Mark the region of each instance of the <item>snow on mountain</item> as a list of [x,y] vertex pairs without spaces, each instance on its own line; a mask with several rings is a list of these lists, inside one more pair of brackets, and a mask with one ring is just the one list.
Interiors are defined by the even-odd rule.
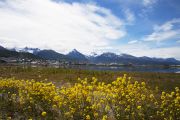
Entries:
[[66,55],[69,56],[67,57],[81,61],[88,61],[87,56],[86,56],[75,49],[74,49]]
[[32,48],[26,47],[24,48],[13,48],[9,50],[20,52],[25,52],[35,54],[41,50],[38,48]]
[[[150,65],[171,65],[180,64],[180,61],[177,60],[173,58],[165,58],[167,59],[161,58],[157,58],[142,56],[144,57],[136,57],[128,54],[122,53],[118,55],[114,53],[110,52],[106,52],[98,55],[97,53],[93,52],[89,55],[85,55],[78,51],[79,50],[73,49],[72,51],[65,55],[52,50],[41,50],[38,48],[32,48],[26,47],[24,48],[18,48],[8,49],[11,51],[23,52],[28,53],[32,53],[35,55],[39,56],[43,58],[50,59],[54,59],[59,60],[61,59],[74,60],[78,62],[82,62],[99,63],[108,63],[106,64],[112,63],[127,64],[131,63],[132,64],[145,65],[149,64]],[[3,49],[2,45],[1,47],[0,45],[0,49]]]

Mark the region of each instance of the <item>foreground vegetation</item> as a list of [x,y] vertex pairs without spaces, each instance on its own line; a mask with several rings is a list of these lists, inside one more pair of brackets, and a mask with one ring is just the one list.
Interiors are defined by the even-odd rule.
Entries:
[[135,120],[135,119],[139,120],[143,119],[148,120],[159,120],[163,119],[168,120],[176,120],[180,119],[180,91],[178,87],[175,88],[175,90],[169,93],[163,91],[153,90],[144,82],[137,82],[139,81],[132,82],[130,77],[126,77],[126,73],[123,77],[119,77],[111,83],[107,84],[103,82],[98,82],[94,76],[89,82],[87,79],[78,79],[73,86],[71,83],[65,86],[57,87],[51,82],[45,82],[30,80],[0,79],[1,84],[0,85],[0,105],[1,119],[30,119],[28,120],[37,119],[73,119],[77,120],[82,119],[91,120],[89,119],[102,120],[121,120],[128,119]]
[[24,119],[34,120],[38,119],[47,120],[70,120],[77,120],[81,119],[92,120],[139,120],[143,119],[148,120],[176,120],[180,119],[180,89],[179,91],[180,83],[180,74],[170,73],[160,73],[138,72],[123,72],[101,71],[78,70],[63,68],[54,68],[38,67],[34,68],[25,66],[0,66],[0,119],[11,119],[15,120]]
[[42,81],[46,80],[50,82],[52,82],[57,86],[59,86],[67,84],[67,83],[74,84],[78,78],[83,78],[81,79],[87,78],[89,81],[92,77],[96,77],[100,82],[110,83],[116,79],[117,77],[122,76],[125,74],[132,77],[132,81],[136,81],[141,82],[145,81],[150,87],[154,89],[158,86],[158,88],[162,91],[170,92],[170,91],[174,90],[175,87],[180,87],[180,74],[176,73],[164,73],[144,72],[126,72],[120,71],[122,72],[104,71],[98,71],[82,70],[80,69],[78,70],[66,68],[60,68],[40,67],[34,67],[36,68],[25,66],[1,66],[0,64],[0,77],[5,78],[13,78],[21,80],[22,79],[26,79],[30,80],[33,79],[37,81]]

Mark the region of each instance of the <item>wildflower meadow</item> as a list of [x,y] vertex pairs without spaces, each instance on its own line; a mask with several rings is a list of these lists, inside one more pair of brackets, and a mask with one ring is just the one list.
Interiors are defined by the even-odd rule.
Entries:
[[153,89],[145,82],[132,81],[130,77],[125,74],[119,77],[115,80],[110,83],[100,82],[97,78],[93,77],[90,80],[86,78],[83,79],[79,78],[73,84],[69,83],[61,86],[57,86],[51,82],[46,81],[26,80],[20,80],[12,78],[0,78],[0,108],[1,106],[0,115],[0,119],[22,119],[35,120],[39,119],[46,120],[180,120],[180,91],[178,87],[175,87],[173,91],[168,92],[162,91],[157,88]]

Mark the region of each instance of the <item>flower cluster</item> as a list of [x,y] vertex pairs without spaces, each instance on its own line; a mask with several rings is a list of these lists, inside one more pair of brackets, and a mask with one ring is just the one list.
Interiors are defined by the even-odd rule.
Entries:
[[[180,91],[178,87],[174,88],[176,89],[170,93],[162,92],[162,95],[159,91],[153,90],[144,82],[133,82],[130,80],[131,78],[125,75],[122,77],[118,77],[116,80],[109,84],[102,82],[98,82],[94,76],[92,80],[82,79],[79,78],[75,84],[69,84],[65,86],[57,87],[52,83],[48,83],[40,82],[33,80],[25,80],[5,79],[1,79],[0,89],[0,93],[3,99],[2,100],[10,102],[16,106],[16,111],[17,109],[20,114],[21,112],[26,119],[35,119],[39,118],[46,119],[75,119],[98,120],[107,120],[109,119],[114,120],[133,119],[131,120],[139,119],[137,120],[146,119],[169,119],[171,120],[180,119]],[[6,116],[9,117],[14,117],[12,116]]]

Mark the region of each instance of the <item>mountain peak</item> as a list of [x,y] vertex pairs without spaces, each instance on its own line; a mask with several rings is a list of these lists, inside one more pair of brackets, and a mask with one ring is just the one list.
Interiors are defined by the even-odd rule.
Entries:
[[87,60],[86,56],[75,49],[72,50],[72,51],[67,54],[67,56],[73,59],[80,60],[80,61],[84,60],[87,61]]
[[[148,65],[146,64],[153,65],[179,65],[180,63],[180,61],[177,60],[173,58],[157,58],[144,56],[140,57],[138,57],[128,54],[123,53],[119,54],[116,54],[112,52],[106,52],[99,55],[94,52],[92,52],[90,56],[87,56],[78,51],[79,50],[74,49],[66,55],[62,54],[50,49],[51,50],[41,50],[38,48],[28,48],[30,47],[19,48],[7,49],[2,46],[0,46],[0,56],[5,57],[3,56],[9,57],[14,56],[13,55],[18,57],[20,51],[21,54],[35,55],[34,57],[35,59],[35,56],[38,57],[46,59],[55,60],[67,60],[81,62],[101,63],[108,63],[106,64],[113,63],[128,64],[130,63],[135,64],[139,65],[137,64]],[[4,50],[8,50],[7,51],[5,54]],[[8,55],[11,51],[11,55],[9,56]],[[31,54],[28,54],[29,53]]]
[[2,46],[0,46],[0,50],[4,50],[6,49]]
[[71,51],[78,52],[77,49],[74,49]]
[[80,54],[78,53],[82,54],[76,49],[73,49],[73,50],[68,53],[70,54],[71,53],[75,53],[73,54],[77,53]]

